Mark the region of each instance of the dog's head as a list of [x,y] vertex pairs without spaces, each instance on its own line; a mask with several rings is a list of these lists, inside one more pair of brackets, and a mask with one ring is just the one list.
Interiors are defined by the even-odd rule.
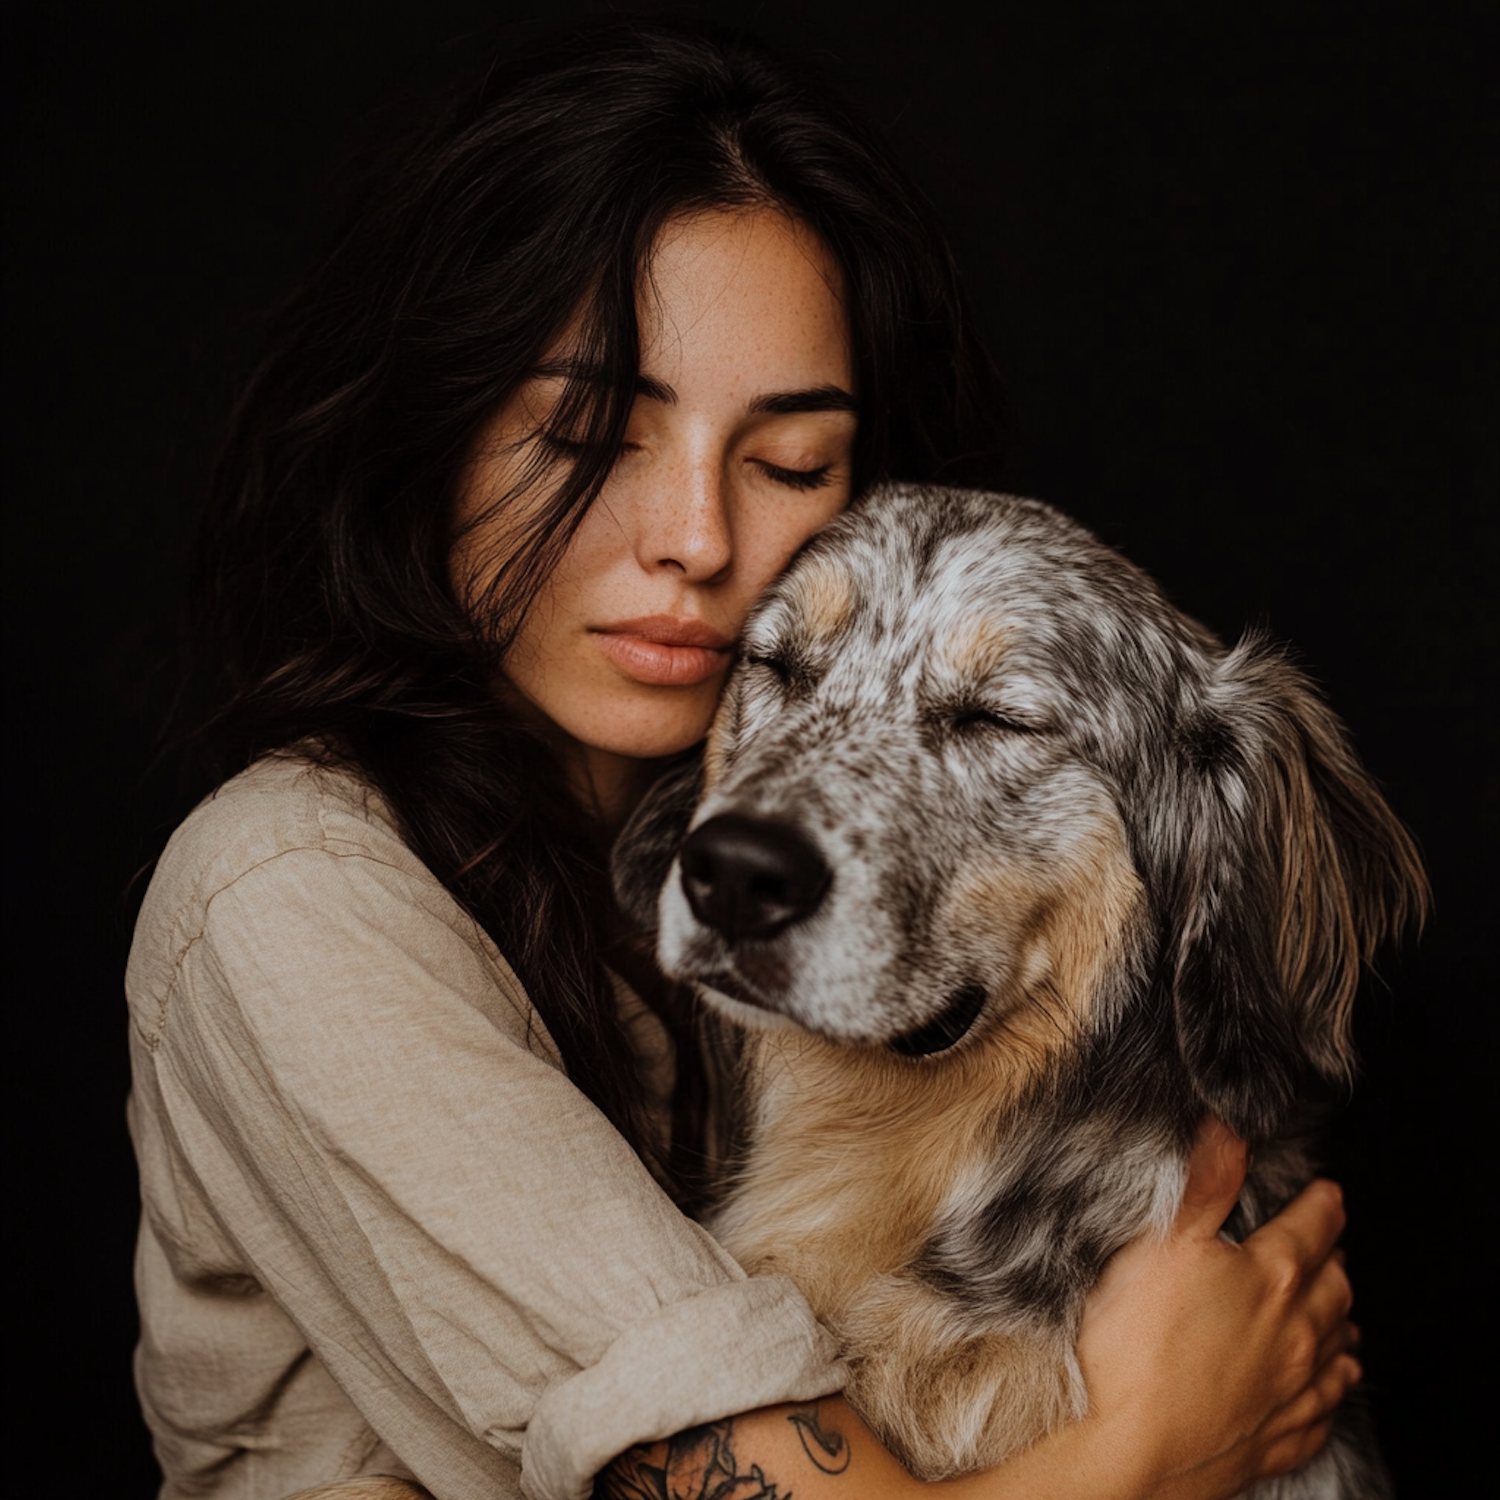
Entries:
[[1155,982],[1171,994],[1181,1055],[1204,1105],[1252,1137],[1271,1130],[1308,1070],[1335,1077],[1349,1068],[1348,1013],[1362,962],[1387,930],[1424,906],[1425,888],[1413,845],[1351,753],[1339,724],[1285,657],[1254,639],[1229,650],[1172,608],[1143,573],[1054,510],[1035,502],[971,492],[895,487],[874,492],[811,543],[753,613],[702,763],[661,783],[622,837],[616,856],[616,888],[638,921],[655,928],[666,972],[698,983],[718,1007],[753,1025],[790,1021],[833,1039],[928,1056],[1043,1014],[1059,1040],[1111,1023]]

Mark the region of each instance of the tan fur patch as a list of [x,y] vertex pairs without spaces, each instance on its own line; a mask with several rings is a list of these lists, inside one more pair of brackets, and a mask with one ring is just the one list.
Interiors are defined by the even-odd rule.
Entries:
[[795,605],[799,616],[799,624],[809,640],[826,640],[836,636],[850,617],[855,603],[855,590],[852,582],[844,571],[828,559],[817,559],[801,566],[796,575]]
[[1084,1414],[1087,1400],[1065,1337],[1022,1339],[992,1334],[965,1338],[954,1333],[943,1298],[911,1279],[892,1277],[853,1311],[844,1333],[852,1348],[870,1351],[870,1358],[856,1353],[848,1360],[850,1377],[844,1392],[866,1421],[915,1476],[930,1483],[1001,1462],[1045,1434]]
[[955,674],[966,679],[979,679],[995,672],[1009,645],[1009,634],[1004,627],[985,614],[964,621],[946,634],[939,642],[937,648],[939,659]]
[[1116,817],[1098,823],[1087,837],[1075,841],[1072,858],[1039,871],[1004,863],[975,874],[959,889],[949,913],[953,927],[997,937],[1023,959],[1019,967],[1022,987],[1029,1001],[1048,1000],[1049,1024],[1072,1038],[1087,1017],[1089,997],[1096,993],[1109,966],[1120,961],[1123,940],[1144,893],[1129,856],[1124,830]]

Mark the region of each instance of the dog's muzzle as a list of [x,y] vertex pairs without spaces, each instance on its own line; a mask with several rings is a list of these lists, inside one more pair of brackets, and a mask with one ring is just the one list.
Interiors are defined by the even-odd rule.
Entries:
[[726,812],[707,820],[688,836],[679,853],[682,889],[694,917],[731,946],[743,940],[767,940],[814,914],[821,905],[832,883],[832,872],[814,844],[795,825]]

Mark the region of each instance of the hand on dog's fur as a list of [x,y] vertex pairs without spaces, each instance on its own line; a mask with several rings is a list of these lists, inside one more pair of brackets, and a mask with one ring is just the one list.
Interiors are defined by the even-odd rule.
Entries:
[[1235,1495],[1255,1481],[1283,1473],[1307,1461],[1324,1445],[1333,1411],[1361,1372],[1349,1349],[1356,1335],[1347,1318],[1352,1295],[1336,1241],[1345,1224],[1341,1193],[1330,1181],[1315,1182],[1239,1246],[1220,1238],[1217,1232],[1233,1207],[1247,1168],[1245,1145],[1215,1120],[1201,1130],[1181,1211],[1169,1236],[1157,1242],[1138,1241],[1116,1255],[1087,1304],[1078,1350],[1092,1404],[1088,1421],[1118,1434],[1121,1473],[1138,1472],[1142,1463],[1158,1478],[1148,1492],[1163,1496]]

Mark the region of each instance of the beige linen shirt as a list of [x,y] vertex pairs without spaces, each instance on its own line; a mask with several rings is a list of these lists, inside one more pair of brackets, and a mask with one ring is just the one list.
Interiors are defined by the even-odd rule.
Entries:
[[603,1115],[565,1078],[555,1046],[501,954],[402,842],[379,800],[352,776],[279,756],[260,762],[200,806],[170,840],[145,899],[127,972],[134,1082],[129,1114],[141,1170],[143,1217],[136,1272],[142,1320],[136,1380],[166,1478],[162,1497],[273,1500],[320,1481],[371,1472],[410,1473],[443,1500],[579,1500],[599,1468],[629,1445],[760,1405],[826,1395],[843,1382],[831,1341],[790,1281],[746,1275],[709,1234],[679,1213]]

